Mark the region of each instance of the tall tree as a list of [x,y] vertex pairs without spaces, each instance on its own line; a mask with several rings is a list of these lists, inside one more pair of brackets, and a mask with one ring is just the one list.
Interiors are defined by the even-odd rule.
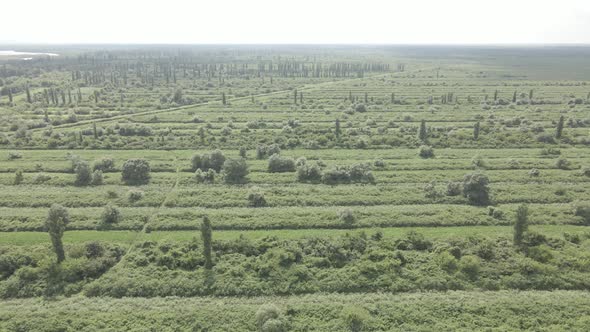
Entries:
[[513,240],[515,246],[521,246],[524,235],[528,228],[528,208],[524,203],[517,208],[516,215],[516,220],[514,225]]
[[565,116],[561,115],[557,124],[555,137],[559,139],[560,138],[561,138],[564,125],[564,117]]
[[201,227],[201,238],[203,242],[203,254],[205,258],[205,269],[212,269],[213,265],[212,254],[212,227],[209,219],[207,215],[204,215],[202,220]]
[[53,204],[50,208],[45,224],[47,230],[50,236],[54,251],[57,257],[57,262],[60,263],[65,260],[65,254],[62,239],[66,226],[69,221],[69,217],[68,212],[64,207],[58,204]]
[[419,139],[423,141],[426,140],[427,136],[427,130],[425,120],[422,120],[420,125],[419,134]]

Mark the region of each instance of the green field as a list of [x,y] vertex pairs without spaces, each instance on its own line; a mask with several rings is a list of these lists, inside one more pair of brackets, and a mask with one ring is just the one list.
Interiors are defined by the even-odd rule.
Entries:
[[[589,48],[467,48],[348,46],[255,48],[182,47],[98,49],[90,46],[82,50],[64,48],[62,58],[0,61],[0,331],[138,330],[251,331],[469,331],[478,330],[589,331],[590,249],[590,65]],[[63,238],[66,260],[57,264],[46,221],[52,204],[63,205],[69,214]],[[149,178],[132,184],[124,176],[131,158],[149,162]],[[520,240],[514,239],[514,225],[523,206],[528,207],[528,229]],[[470,192],[471,175],[484,177],[485,199]],[[249,174],[232,181],[232,162],[244,162]],[[208,246],[201,236],[204,216],[210,219],[213,243]],[[255,313],[266,309],[277,315],[265,328]]]

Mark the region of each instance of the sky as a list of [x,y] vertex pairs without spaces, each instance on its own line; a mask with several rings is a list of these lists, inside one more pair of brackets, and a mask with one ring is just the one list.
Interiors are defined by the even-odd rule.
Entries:
[[529,44],[590,43],[590,0],[388,0],[365,0],[361,1],[335,0],[206,0],[142,0],[50,0],[17,0],[3,2],[0,24],[0,43],[37,43],[60,44],[85,43],[230,44],[497,44]]

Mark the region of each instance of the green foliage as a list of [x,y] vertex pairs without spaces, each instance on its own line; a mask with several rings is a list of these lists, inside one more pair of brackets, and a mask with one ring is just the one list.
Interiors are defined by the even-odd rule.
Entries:
[[69,215],[67,209],[62,206],[57,204],[53,204],[49,210],[48,214],[46,219],[45,226],[50,236],[54,251],[57,257],[57,262],[60,263],[65,260],[65,254],[62,239],[64,232],[69,221]]
[[358,306],[348,305],[343,308],[341,313],[342,319],[348,331],[355,332],[359,332],[364,330],[368,325],[371,318],[370,314],[367,310],[363,308]]
[[418,155],[422,158],[433,158],[434,156],[434,151],[432,147],[424,145],[423,145],[419,147]]
[[355,223],[356,219],[355,215],[351,209],[344,209],[338,211],[338,217],[342,222],[345,226],[350,227]]
[[137,185],[144,184],[148,183],[151,177],[150,172],[151,169],[148,161],[144,159],[139,158],[137,159],[129,159],[123,164],[122,169],[122,179],[125,184],[132,185]]
[[295,172],[295,162],[293,158],[287,157],[283,157],[278,154],[273,154],[268,161],[268,171],[272,173],[285,172]]
[[118,223],[122,218],[122,215],[118,207],[109,204],[105,206],[101,215],[101,221],[103,225],[109,225]]
[[216,172],[212,169],[211,168],[206,171],[202,171],[201,169],[197,169],[194,174],[194,178],[197,183],[202,183],[211,184],[215,182]]
[[259,187],[251,187],[249,191],[247,196],[248,204],[251,207],[263,207],[267,206],[267,204],[264,193],[263,193]]
[[75,185],[80,186],[84,186],[89,185],[92,181],[92,175],[90,167],[88,163],[82,160],[77,160],[74,169],[74,171],[76,175]]
[[212,228],[211,223],[207,215],[204,215],[201,224],[201,239],[203,243],[203,254],[205,261],[204,267],[209,270],[213,268],[214,265],[212,255]]
[[223,170],[224,181],[229,184],[236,184],[243,183],[247,182],[247,176],[249,173],[248,166],[244,158],[238,159],[228,159],[224,162],[222,170]]
[[97,169],[92,174],[90,184],[94,186],[101,185],[103,184],[104,178],[103,173],[102,171]]
[[93,166],[92,167],[93,171],[95,171],[99,170],[103,172],[110,172],[115,170],[115,163],[113,158],[111,157],[101,157],[93,162]]
[[524,235],[527,231],[528,227],[528,207],[524,204],[519,206],[516,212],[516,220],[514,226],[514,232],[513,241],[515,246],[521,246],[523,241]]
[[15,185],[20,185],[24,179],[23,172],[21,169],[17,169],[15,173],[15,177],[13,183]]
[[215,150],[211,152],[201,155],[197,154],[192,157],[191,162],[193,171],[200,170],[206,173],[210,168],[217,172],[220,172],[223,166],[226,159],[223,153],[219,150]]
[[471,204],[480,206],[484,206],[489,204],[489,186],[488,188],[489,181],[488,177],[482,173],[478,172],[466,174],[463,180],[463,195],[468,199]]

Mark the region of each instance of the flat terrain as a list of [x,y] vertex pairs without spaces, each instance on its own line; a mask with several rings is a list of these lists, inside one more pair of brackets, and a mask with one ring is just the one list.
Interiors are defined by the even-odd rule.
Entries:
[[[61,56],[29,60],[0,60],[0,331],[102,330],[170,330],[359,331],[588,330],[590,271],[590,77],[590,51],[587,47],[489,48],[307,46],[270,49],[251,47],[178,47],[35,50]],[[228,160],[244,159],[250,173],[239,183],[228,183],[226,166],[214,174],[214,181],[202,181],[192,156],[220,153]],[[51,204],[66,206],[70,218],[63,238],[67,259],[58,266],[44,225]],[[125,161],[139,157],[150,162],[150,181],[132,186],[121,179]],[[465,193],[466,175],[481,174],[488,179],[489,201],[476,205]],[[211,219],[214,268],[206,270],[200,229],[204,215]],[[522,248],[513,245],[513,228],[520,205],[527,204],[529,229]],[[100,184],[80,184],[76,166],[81,162],[102,171]],[[274,328],[257,326],[255,315],[269,304],[279,313]],[[275,152],[288,167],[279,171],[268,164]],[[106,207],[119,211],[116,222],[105,222]],[[301,176],[305,168],[315,168],[322,176],[312,179]],[[107,167],[98,167],[105,159],[113,162]]]

